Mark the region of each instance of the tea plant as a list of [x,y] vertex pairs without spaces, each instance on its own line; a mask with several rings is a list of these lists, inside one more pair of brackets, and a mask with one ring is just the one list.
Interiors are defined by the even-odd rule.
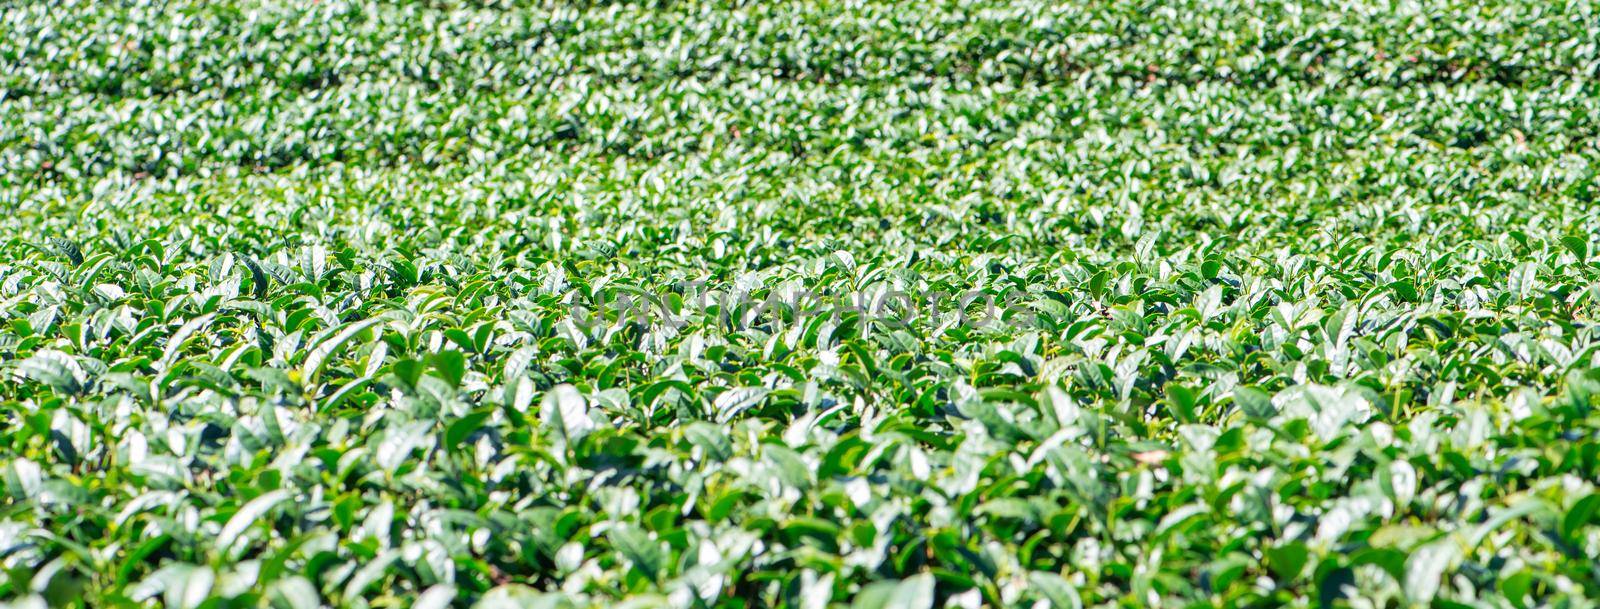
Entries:
[[1593,166],[1600,129],[1600,17],[1588,2],[1306,3],[1302,2],[893,2],[128,1],[5,4],[0,10],[0,378],[0,597],[16,607],[790,607],[1591,606],[1600,593],[1600,223]]

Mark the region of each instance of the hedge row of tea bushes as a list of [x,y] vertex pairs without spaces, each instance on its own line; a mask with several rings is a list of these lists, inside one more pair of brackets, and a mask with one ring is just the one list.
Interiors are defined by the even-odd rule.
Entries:
[[1600,594],[1599,229],[1593,160],[1600,128],[1600,21],[1588,3],[987,2],[886,3],[174,1],[16,3],[0,14],[0,363],[0,598],[16,607],[667,607],[1584,606]]

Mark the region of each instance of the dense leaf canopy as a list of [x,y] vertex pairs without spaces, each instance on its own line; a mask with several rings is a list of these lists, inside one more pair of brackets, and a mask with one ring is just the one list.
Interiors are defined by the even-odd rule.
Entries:
[[1587,1],[1278,2],[1274,1],[594,2],[122,0],[0,4],[0,504],[0,598],[17,606],[318,607],[797,607],[1582,606],[1600,594],[1600,239],[1594,167],[1600,135],[1600,15]]

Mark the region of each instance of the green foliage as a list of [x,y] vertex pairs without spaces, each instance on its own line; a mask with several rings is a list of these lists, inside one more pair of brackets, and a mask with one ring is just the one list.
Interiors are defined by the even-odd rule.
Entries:
[[994,2],[411,2],[129,2],[8,4],[0,19],[0,365],[0,598],[16,606],[322,607],[794,607],[1585,606],[1600,594],[1600,367],[1594,159],[1600,130],[1600,22],[1586,3]]

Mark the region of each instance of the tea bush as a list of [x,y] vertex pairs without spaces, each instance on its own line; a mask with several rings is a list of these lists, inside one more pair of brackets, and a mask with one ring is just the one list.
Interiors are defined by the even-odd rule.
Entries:
[[1237,607],[1586,607],[1600,592],[1600,336],[1595,156],[1600,129],[1600,17],[1588,2],[995,1],[754,3],[719,1],[596,2],[71,0],[0,8],[0,333],[0,596],[14,606],[321,607]]

